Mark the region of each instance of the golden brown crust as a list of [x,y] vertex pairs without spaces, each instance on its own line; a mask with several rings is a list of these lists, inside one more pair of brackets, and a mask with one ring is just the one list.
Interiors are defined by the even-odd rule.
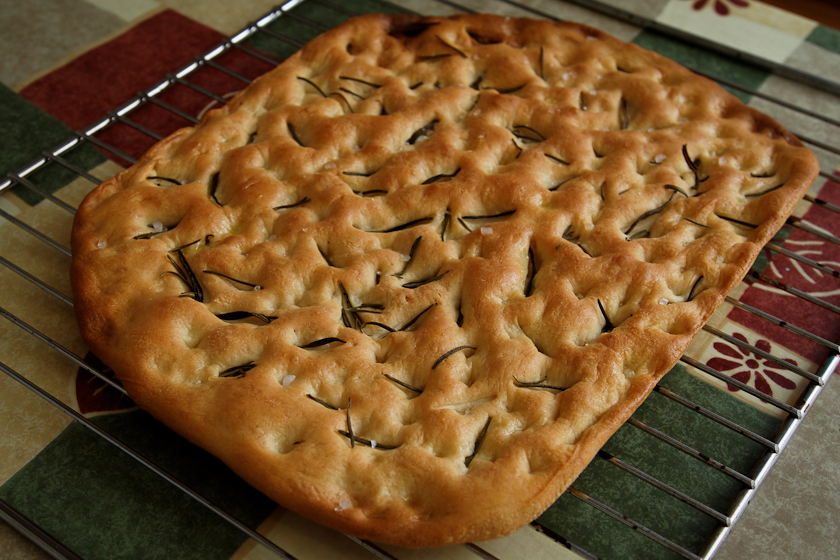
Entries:
[[192,129],[182,130],[155,146],[136,165],[91,192],[78,211],[74,228],[72,278],[80,327],[92,350],[111,366],[138,404],[191,440],[220,457],[249,482],[286,507],[343,531],[368,539],[418,547],[492,538],[513,531],[549,507],[663,376],[780,225],[817,174],[815,159],[790,133],[719,88],[665,58],[581,25],[488,16],[441,18],[366,15],[322,35]]

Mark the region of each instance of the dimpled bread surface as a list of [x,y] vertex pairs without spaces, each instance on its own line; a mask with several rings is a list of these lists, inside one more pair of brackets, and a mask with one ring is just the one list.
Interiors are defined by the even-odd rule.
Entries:
[[765,242],[775,233],[818,173],[815,158],[789,132],[710,82],[659,56],[582,25],[481,15],[448,18],[372,15],[353,19],[317,38],[195,126],[170,135],[128,169],[91,192],[75,215],[72,276],[79,326],[92,351],[111,367],[136,403],[185,437],[214,454],[255,487],[288,509],[361,538],[418,548],[487,539],[510,533],[538,516],[564,491],[682,354],[693,336],[744,275]]

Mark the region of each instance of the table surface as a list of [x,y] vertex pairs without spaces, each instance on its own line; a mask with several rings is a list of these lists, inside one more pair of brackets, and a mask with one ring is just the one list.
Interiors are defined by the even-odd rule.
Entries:
[[[836,526],[840,519],[840,384],[835,380],[828,384],[747,510],[715,558],[725,560],[748,558],[830,558],[840,547]],[[0,0],[0,80],[9,90],[22,93],[37,79],[59,71],[77,56],[96,46],[118,38],[130,28],[165,9],[171,9],[206,28],[208,37],[195,37],[196,42],[204,40],[212,44],[219,36],[233,33],[272,8],[277,0],[244,0],[236,3],[214,0],[198,3],[187,0],[139,0],[132,2],[113,0],[30,0],[26,2]],[[840,30],[840,3],[828,0],[767,0],[767,4],[779,6]],[[47,558],[43,553],[4,524],[0,522],[0,557],[25,560]],[[67,119],[78,118],[83,125],[88,115],[115,107],[111,106],[78,108]],[[668,4],[689,0],[651,0],[645,4],[661,11]],[[740,9],[736,0],[717,0],[731,11]],[[709,12],[714,1],[690,0]],[[79,123],[68,122],[71,128],[80,128]]]

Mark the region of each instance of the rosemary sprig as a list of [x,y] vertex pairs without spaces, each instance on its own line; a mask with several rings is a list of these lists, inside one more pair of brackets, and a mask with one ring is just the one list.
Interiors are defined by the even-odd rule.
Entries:
[[222,205],[217,198],[216,195],[219,183],[219,177],[220,173],[216,172],[211,178],[209,190],[209,198],[215,203],[220,206]]
[[489,416],[483,428],[479,434],[474,445],[473,451],[470,455],[465,458],[465,466],[468,467],[477,454],[479,450],[480,446],[483,441],[485,437],[492,419],[493,418]]
[[444,214],[442,221],[441,232],[440,236],[442,241],[446,241],[446,233],[448,229],[451,219],[451,215],[448,207]]
[[621,129],[626,130],[629,125],[629,115],[626,98],[622,97],[619,109],[619,121],[621,124]]
[[136,240],[149,239],[155,238],[155,236],[168,231],[175,228],[179,223],[171,227],[167,227],[158,221],[154,223],[147,226],[153,228],[153,231],[137,235],[132,238]]
[[295,131],[294,127],[291,122],[286,122],[289,133],[291,137],[299,146],[303,147],[307,147],[299,138]]
[[222,377],[226,378],[230,377],[237,378],[242,377],[249,371],[254,368],[257,364],[252,361],[245,364],[229,368],[219,373],[217,377]]
[[684,191],[680,188],[674,185],[669,184],[665,184],[663,188],[668,189],[680,194],[681,194],[687,198],[689,198],[689,195]]
[[422,286],[439,280],[447,274],[447,271],[437,276],[424,280],[414,282],[410,282],[402,285],[403,288],[411,289],[415,289]]
[[562,238],[567,241],[574,242],[579,241],[579,236],[574,235],[573,226],[569,225],[562,235]]
[[439,121],[436,119],[430,122],[417,130],[410,136],[406,143],[412,145],[416,143],[421,136],[429,136],[433,133],[435,128]]
[[536,269],[533,250],[529,246],[528,253],[527,268],[525,286],[523,291],[526,298],[530,296],[532,291],[533,285],[533,281],[535,274]]
[[377,84],[361,79],[353,77],[348,76],[339,76],[339,80],[340,79],[348,80],[366,85],[375,89],[381,87],[381,85]]
[[569,177],[562,180],[554,186],[550,188],[546,189],[550,192],[554,192],[567,183],[580,177],[578,176],[572,176],[574,177]]
[[526,388],[555,390],[560,391],[564,391],[568,388],[558,386],[545,384],[547,377],[544,377],[538,381],[534,382],[525,382],[519,381],[514,375],[513,379],[517,387]]
[[570,165],[570,163],[556,156],[546,153],[544,153],[545,156],[554,161],[561,164],[566,165]]
[[413,261],[417,250],[422,239],[422,236],[418,236],[413,243],[410,249],[409,254],[409,258],[406,262],[402,270],[393,275],[398,278],[401,279]]
[[316,246],[320,255],[329,267],[334,267],[334,266],[331,260],[326,253],[322,250],[320,246],[316,244]]
[[719,214],[715,214],[717,217],[735,224],[754,229],[758,227],[758,226],[745,221],[740,220],[738,219],[720,215]]
[[342,93],[338,92],[332,92],[327,96],[337,96],[341,98],[347,106],[350,112],[350,113],[354,113],[352,106],[345,96]]
[[532,142],[537,143],[545,141],[547,139],[543,135],[531,127],[524,125],[514,126],[511,130],[511,133],[517,138],[525,142]]
[[355,435],[354,437],[351,421],[350,411],[351,407],[351,398],[348,397],[348,401],[346,409],[346,416],[347,436],[350,440],[351,447],[355,447]]
[[450,174],[440,174],[429,178],[420,184],[425,185],[434,183],[444,179],[450,178],[454,178],[460,172],[461,168],[457,168],[456,171]]
[[191,292],[182,293],[180,297],[191,297],[199,302],[203,302],[203,291],[184,254],[180,247],[174,250],[178,255],[180,265],[169,255],[166,256],[177,272],[167,271],[161,274],[172,274],[176,276],[190,288]]
[[683,218],[687,221],[695,225],[705,228],[709,229],[709,226],[698,222],[689,218]]
[[700,183],[709,178],[699,179],[699,171],[701,163],[699,158],[692,160],[689,155],[687,148],[687,144],[684,144],[681,149],[683,157],[693,174],[695,179],[695,183],[692,188],[696,189],[699,188]]
[[390,374],[383,374],[386,378],[394,383],[411,391],[421,394],[424,391],[421,389],[419,389],[407,383],[389,375]]
[[323,92],[320,87],[311,80],[305,77],[299,76],[297,76],[297,80],[298,79],[305,82],[315,88],[320,95],[325,98],[329,96]]
[[378,326],[392,333],[406,331],[427,312],[434,307],[438,305],[438,302],[430,305],[419,313],[413,318],[399,329],[394,328],[379,322],[366,322],[363,326],[371,325]]
[[340,87],[339,90],[355,97],[360,100],[366,100],[367,98],[349,89],[344,87]]
[[327,408],[333,410],[338,410],[338,408],[321,399],[310,394],[306,394],[306,396],[310,399]]
[[372,189],[367,191],[359,191],[353,190],[352,192],[357,195],[361,197],[367,197],[384,196],[388,194],[388,190],[378,189]]
[[523,148],[517,144],[515,139],[511,139],[514,146],[517,150],[517,152],[514,158],[514,159],[518,159],[518,158],[522,153],[523,152]]
[[309,349],[316,348],[334,343],[339,343],[343,344],[347,341],[334,337],[327,337],[322,339],[316,340],[300,347],[300,348],[305,349]]
[[152,181],[162,181],[170,183],[179,186],[183,184],[179,181],[172,178],[160,176],[150,176],[145,179]]
[[776,186],[772,187],[760,192],[748,194],[744,196],[747,198],[752,198],[759,197],[774,191],[781,188],[786,184],[783,182]]
[[451,349],[440,356],[434,364],[431,369],[433,370],[450,356],[460,351],[470,349],[474,350],[477,348],[467,345],[464,345]]
[[278,211],[288,209],[294,208],[310,202],[310,197],[304,197],[296,202],[289,204],[285,205],[281,205],[273,208],[274,211]]
[[225,313],[215,315],[225,321],[236,321],[253,317],[267,324],[278,318],[277,316],[269,316],[259,313],[244,311],[236,311]]
[[491,89],[495,90],[500,94],[510,94],[515,93],[519,91],[525,87],[528,83],[524,83],[521,85],[508,88],[499,88],[490,86],[486,86],[481,89]]
[[511,210],[491,215],[479,215],[463,216],[462,218],[465,220],[480,220],[502,218],[507,217],[513,215],[515,212],[515,210]]
[[645,212],[636,219],[627,230],[624,234],[629,236],[630,232],[642,221],[649,217],[657,214],[663,211],[670,203],[674,195],[673,192],[670,198],[663,204],[660,206],[651,210]]
[[342,304],[341,315],[343,323],[346,327],[361,331],[364,324],[358,314],[354,309],[350,302],[350,300],[345,288],[342,283],[338,283],[341,291]]
[[608,333],[615,329],[615,324],[614,326],[607,315],[603,306],[599,299],[596,299],[597,303],[601,313],[605,320],[605,324],[601,332],[604,333]]
[[178,252],[176,251],[182,250],[193,245],[199,244],[201,241],[201,239],[198,239],[180,246],[169,250],[168,252],[171,253]]
[[380,230],[370,231],[370,233],[390,233],[412,228],[421,225],[431,222],[433,219],[433,217],[425,217],[405,223],[386,230]]
[[237,279],[216,271],[208,270],[203,270],[202,273],[214,275],[224,278],[233,282],[247,286],[251,288],[256,288],[258,285],[248,282]]
[[695,296],[696,296],[695,291],[700,284],[704,278],[705,277],[701,275],[695,282],[691,288],[687,297],[686,296],[686,301],[688,302],[692,301]]
[[396,449],[396,447],[379,443],[380,442],[373,443],[373,441],[357,436],[353,435],[346,431],[342,430],[338,430],[338,433],[348,438],[353,442],[359,443],[375,449],[387,450],[391,450]]

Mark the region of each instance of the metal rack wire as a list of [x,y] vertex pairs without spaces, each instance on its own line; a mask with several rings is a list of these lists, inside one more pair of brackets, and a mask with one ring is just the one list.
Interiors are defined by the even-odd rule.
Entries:
[[[839,362],[839,345],[814,332],[811,325],[794,325],[768,311],[728,298],[728,304],[802,338],[803,343],[822,347],[827,358],[812,372],[708,325],[704,333],[776,364],[807,383],[794,405],[769,396],[714,369],[687,353],[681,363],[704,375],[730,385],[776,409],[783,419],[775,435],[761,434],[663,385],[656,388],[657,395],[757,444],[764,451],[747,473],[706,455],[700,449],[635,416],[628,422],[628,426],[734,480],[741,488],[726,508],[712,507],[683,490],[634,465],[632,460],[602,450],[597,458],[712,520],[715,525],[700,548],[690,549],[614,508],[605,500],[574,485],[567,494],[679,557],[692,559],[711,558],[741,515]],[[304,44],[287,32],[287,20],[311,30],[313,36],[328,27],[308,16],[301,6],[316,4],[342,18],[355,14],[333,0],[295,0],[275,9],[127,103],[53,149],[43,153],[23,169],[8,173],[0,183],[0,189],[21,188],[45,199],[45,203],[72,216],[76,207],[41,188],[33,177],[46,168],[62,168],[95,186],[100,180],[73,161],[73,154],[84,147],[94,147],[120,163],[133,163],[136,155],[114,145],[111,139],[122,129],[156,142],[172,130],[153,130],[142,123],[142,110],[165,111],[179,127],[199,122],[200,111],[174,105],[165,94],[175,88],[186,88],[210,104],[225,104],[227,91],[215,91],[197,79],[204,73],[215,72],[244,86],[252,79],[224,62],[225,55],[233,52],[269,66]],[[110,434],[4,362],[0,356],[0,370],[148,468],[281,558],[294,558],[290,553],[249,527]],[[739,53],[597,2],[570,0],[575,4],[630,24],[655,31],[769,69],[777,75],[796,80],[834,96],[840,96],[840,84]],[[70,362],[84,369],[123,394],[122,386],[61,343],[4,308],[6,304],[0,298],[0,316]],[[771,113],[784,124],[789,114],[840,128],[838,120],[729,80],[708,76],[727,86],[772,104]],[[0,499],[0,517],[17,528],[56,558],[78,557]],[[49,250],[59,266],[66,268],[70,250],[34,226],[0,209],[0,217]],[[72,299],[44,279],[0,255],[0,264],[66,308],[72,307]],[[755,271],[749,279],[781,290],[836,315],[840,324],[840,308]],[[840,158],[840,147],[803,134],[799,135],[818,153],[824,168],[820,176],[830,180]],[[840,271],[803,256],[773,242],[766,247],[771,253],[784,255],[811,269],[840,280]],[[538,521],[531,527],[584,558],[596,558],[592,551]],[[524,15],[557,19],[557,13],[535,8],[526,1],[498,0],[492,5]],[[793,217],[786,226],[838,245],[840,239]],[[473,12],[469,1],[429,0],[448,11]],[[395,558],[390,552],[372,543],[351,539],[379,558]],[[840,214],[839,207],[808,194],[806,202]],[[470,543],[466,549],[485,559],[497,558],[486,549]],[[368,2],[391,12],[398,7],[382,0]],[[266,48],[272,41],[278,48]]]

